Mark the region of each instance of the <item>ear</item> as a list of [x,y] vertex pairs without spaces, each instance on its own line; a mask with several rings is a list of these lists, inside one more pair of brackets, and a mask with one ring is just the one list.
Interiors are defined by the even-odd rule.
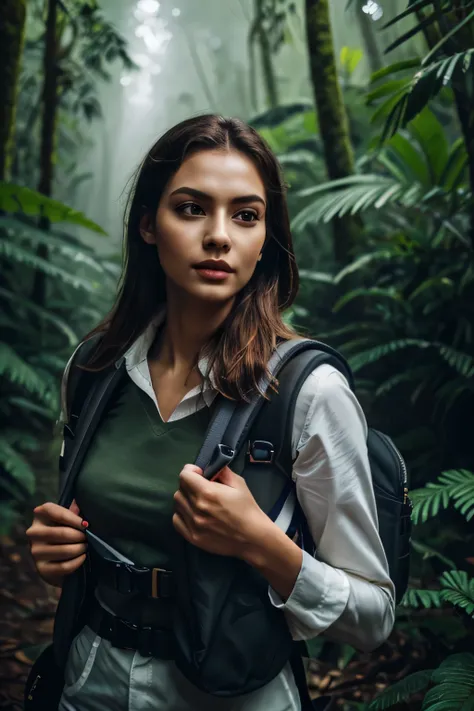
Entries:
[[142,237],[147,244],[156,244],[156,240],[153,222],[149,213],[144,214],[140,221],[140,233]]

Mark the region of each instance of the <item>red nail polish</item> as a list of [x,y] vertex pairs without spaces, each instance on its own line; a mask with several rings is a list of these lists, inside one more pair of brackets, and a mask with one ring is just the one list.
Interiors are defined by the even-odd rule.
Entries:
[[83,520],[81,524],[84,528],[88,528],[89,524],[86,520]]

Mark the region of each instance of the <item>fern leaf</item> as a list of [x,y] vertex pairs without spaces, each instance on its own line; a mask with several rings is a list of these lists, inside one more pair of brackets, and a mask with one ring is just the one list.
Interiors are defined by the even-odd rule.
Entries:
[[429,609],[433,607],[441,608],[442,598],[439,590],[432,590],[408,589],[400,602],[401,607],[417,608],[422,607],[426,609]]
[[336,313],[343,307],[355,299],[361,297],[369,297],[388,298],[388,299],[400,302],[401,300],[401,294],[392,288],[386,289],[378,287],[372,287],[370,288],[357,288],[344,294],[336,303],[333,307],[333,312]]
[[474,374],[474,357],[468,354],[459,351],[449,346],[439,344],[437,347],[440,354],[448,364],[456,370],[462,375],[469,378]]
[[375,391],[375,396],[380,397],[384,396],[394,388],[401,384],[401,383],[413,380],[419,382],[420,376],[427,376],[427,366],[425,365],[418,368],[412,368],[395,374],[380,384]]
[[[18,484],[24,491],[26,495],[34,493],[35,487],[35,475],[25,458],[14,448],[10,444],[4,437],[0,437],[0,465],[5,470],[0,481],[0,486],[8,487],[8,481],[5,474],[6,473],[12,477],[14,483]],[[10,489],[10,493],[16,490]]]
[[420,339],[400,339],[383,344],[362,352],[350,359],[350,364],[355,373],[356,372],[365,366],[375,362],[388,355],[400,350],[411,347],[426,348],[432,345],[428,342]]
[[17,383],[27,389],[30,393],[35,394],[42,398],[45,396],[46,389],[46,385],[43,379],[39,377],[35,371],[6,343],[0,343],[0,375],[5,375],[13,383]]
[[474,578],[468,578],[466,571],[462,571],[454,570],[455,571],[444,572],[440,578],[440,582],[442,587],[441,593],[441,598],[446,601],[465,610],[468,615],[474,616]]
[[74,347],[78,342],[78,337],[66,322],[50,311],[35,304],[29,300],[19,295],[8,291],[0,287],[0,296],[2,296],[13,303],[14,307],[18,306],[18,305],[35,314],[41,319],[49,323],[66,336],[68,340],[68,345]]
[[13,217],[0,217],[0,230],[5,230],[10,240],[13,237],[20,239],[24,239],[36,245],[43,244],[47,246],[51,252],[56,252],[62,255],[69,260],[77,264],[84,264],[88,267],[97,272],[103,274],[104,268],[92,255],[87,252],[87,248],[82,245],[75,245],[66,240],[64,235],[56,234],[54,232],[42,230]]
[[449,487],[449,495],[454,501],[455,507],[470,521],[474,514],[474,473],[467,470],[462,469],[460,470],[449,470],[441,474],[439,478],[439,482]]
[[93,282],[69,273],[47,260],[40,258],[35,253],[3,239],[0,242],[0,255],[20,263],[23,263],[52,277],[58,278],[77,289],[81,288],[89,292],[95,292],[100,286],[99,282]]
[[369,706],[369,711],[382,711],[394,705],[408,700],[413,695],[425,690],[430,683],[433,670],[424,670],[411,674],[382,692]]
[[411,491],[410,496],[413,505],[412,514],[412,519],[415,525],[426,522],[429,518],[437,515],[441,509],[446,509],[449,504],[449,493],[444,485],[429,482],[424,488]]

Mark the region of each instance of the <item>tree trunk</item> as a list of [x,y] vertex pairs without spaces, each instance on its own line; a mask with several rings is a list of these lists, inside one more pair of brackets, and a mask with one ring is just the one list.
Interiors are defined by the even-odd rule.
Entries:
[[260,49],[262,66],[266,98],[266,104],[268,108],[275,108],[279,105],[277,83],[272,58],[272,54],[269,40],[263,24],[263,0],[256,0],[256,11],[258,31],[257,33]]
[[382,68],[385,64],[377,40],[376,34],[374,30],[374,22],[369,15],[362,10],[363,0],[355,6],[356,18],[360,29],[364,44],[371,73],[375,72]]
[[[347,116],[338,77],[330,22],[328,0],[306,0],[306,27],[310,67],[310,71],[324,152],[326,168],[329,179],[333,180],[354,175],[354,157],[349,132]],[[333,220],[334,238],[334,252],[336,260],[341,263],[348,263],[362,223],[359,219],[352,216],[345,216]]]
[[[47,16],[43,67],[44,81],[42,95],[42,119],[40,157],[40,177],[38,187],[38,191],[47,196],[51,196],[54,173],[54,155],[58,100],[58,69],[57,65],[58,49],[57,24],[57,0],[47,0]],[[40,306],[45,306],[46,290],[46,275],[38,269],[35,274],[32,296],[33,302]],[[48,259],[48,250],[46,245],[38,245],[37,255],[44,259]],[[48,230],[51,225],[47,217],[41,217],[39,225],[41,229]]]
[[9,178],[12,157],[12,147],[15,124],[17,89],[24,37],[24,32],[26,16],[26,0],[2,0],[2,7],[0,13],[0,65],[2,69],[2,78],[0,84],[0,180],[5,180]]

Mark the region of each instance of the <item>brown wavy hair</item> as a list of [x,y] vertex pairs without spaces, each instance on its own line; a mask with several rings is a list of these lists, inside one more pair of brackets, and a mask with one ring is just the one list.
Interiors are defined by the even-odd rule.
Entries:
[[120,358],[148,325],[157,312],[166,302],[165,274],[161,266],[155,246],[145,243],[139,229],[141,217],[147,213],[155,215],[163,192],[168,182],[191,153],[204,150],[237,149],[253,161],[265,186],[267,200],[266,223],[266,239],[261,260],[247,285],[237,295],[231,312],[205,348],[213,368],[217,390],[231,399],[244,399],[257,390],[260,379],[267,371],[266,365],[277,342],[293,338],[299,335],[282,321],[282,311],[292,305],[298,290],[299,280],[291,236],[286,196],[286,187],[278,161],[258,132],[240,119],[206,114],[187,119],[170,129],[153,145],[135,175],[125,215],[123,266],[116,301],[110,312],[85,338],[104,333],[85,370],[98,371],[110,366]]

